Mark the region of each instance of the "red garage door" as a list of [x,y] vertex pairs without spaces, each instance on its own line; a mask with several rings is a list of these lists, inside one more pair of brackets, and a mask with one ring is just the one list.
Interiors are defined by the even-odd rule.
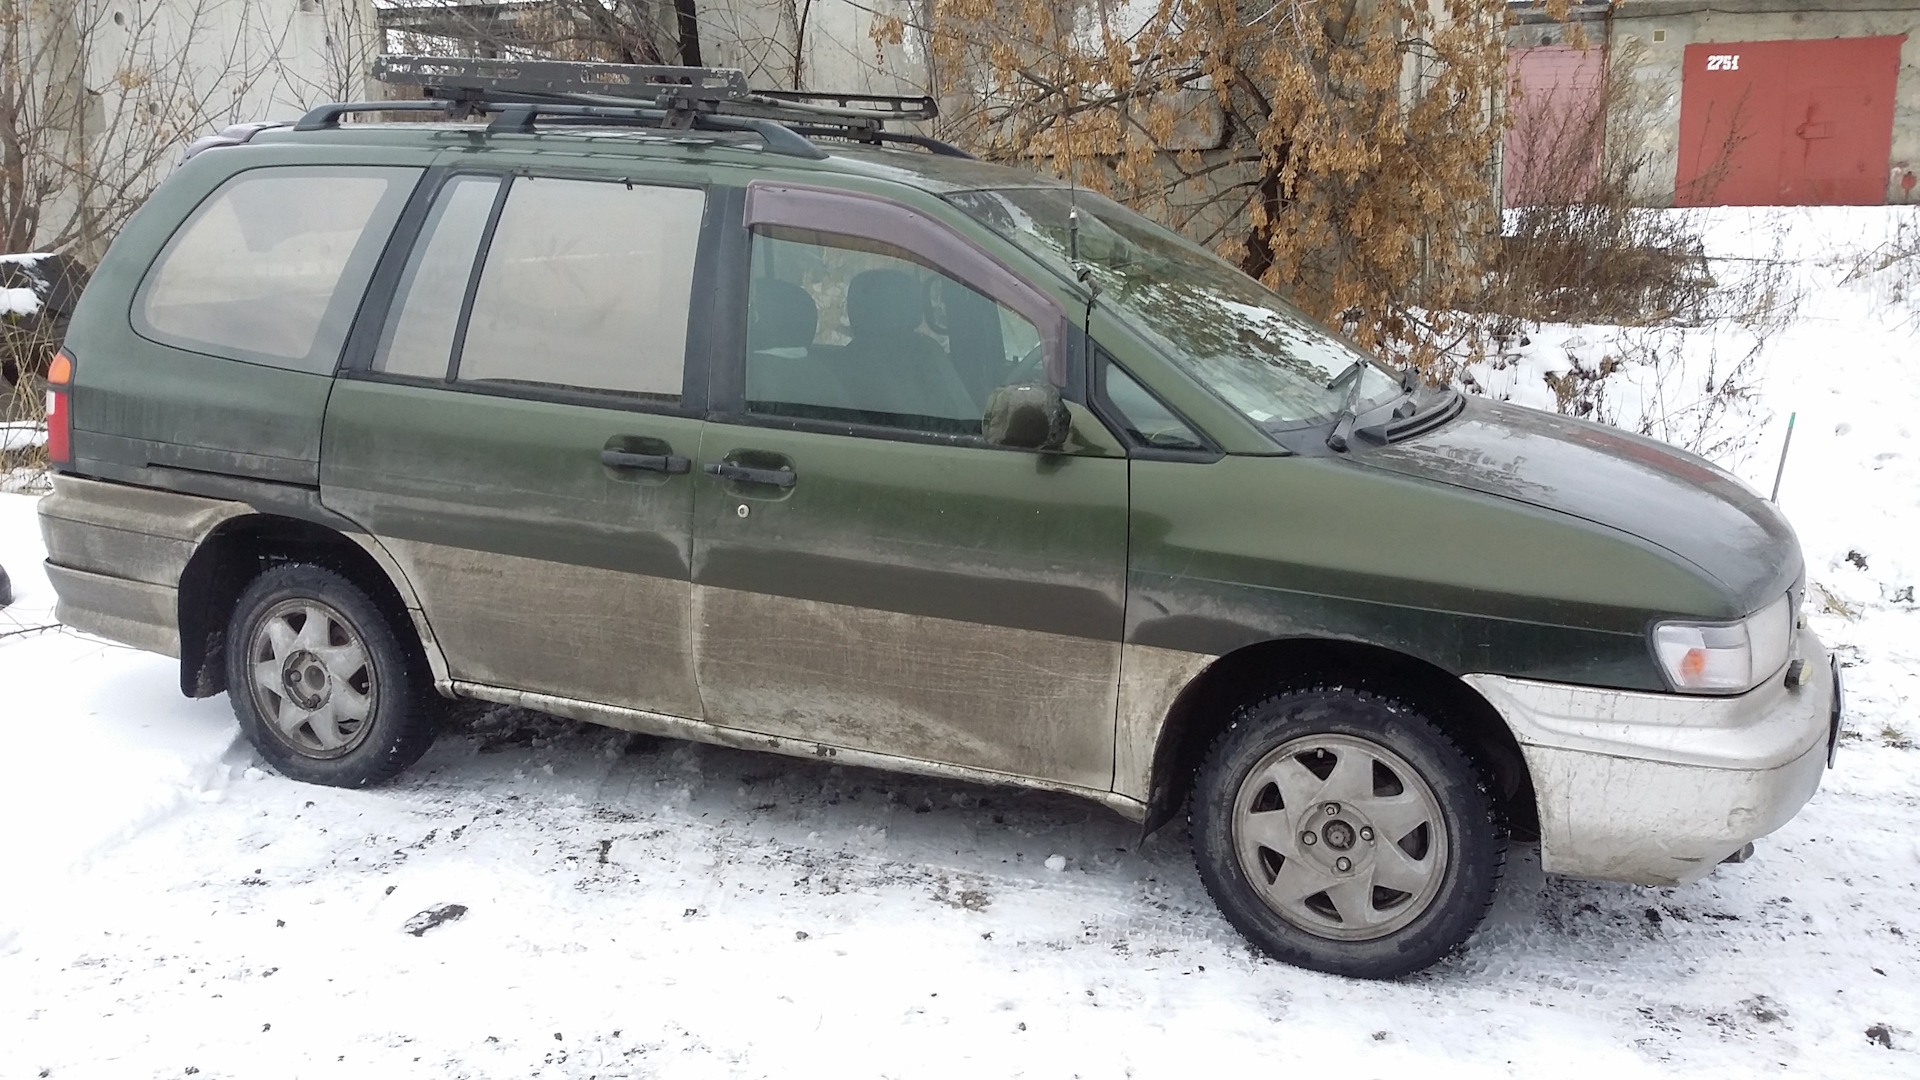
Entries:
[[1697,44],[1685,48],[1679,155],[1675,194],[1677,206],[1878,204],[1885,202],[1896,80],[1903,36],[1840,39]]

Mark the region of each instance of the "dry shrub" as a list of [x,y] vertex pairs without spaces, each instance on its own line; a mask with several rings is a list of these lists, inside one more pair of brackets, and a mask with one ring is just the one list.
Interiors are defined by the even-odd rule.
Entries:
[[66,255],[0,258],[0,288],[30,291],[38,302],[32,312],[0,314],[0,491],[44,489],[47,460],[43,437],[45,418],[45,372],[64,335],[73,308],[88,277],[86,267]]
[[1509,226],[1494,260],[1485,310],[1512,318],[1548,322],[1640,325],[1699,322],[1714,285],[1699,239],[1681,220],[1669,215],[1647,213],[1632,206],[1624,192],[1610,188],[1588,203],[1528,206],[1509,212]]
[[29,435],[45,428],[45,383],[39,376],[28,373],[16,383],[0,380],[0,492],[39,491],[46,489],[49,462],[44,441]]
[[[1505,0],[1322,0],[1246,5],[1176,0],[1126,6],[1071,0],[925,0],[919,17],[944,114],[939,133],[990,160],[1052,171],[1107,194],[1211,247],[1266,284],[1291,294],[1303,307],[1395,358],[1424,365],[1440,348],[1460,299],[1479,286],[1486,239],[1499,231],[1486,168],[1505,129],[1495,105],[1506,77]],[[905,17],[877,20],[875,44],[899,44],[909,29]]]
[[1524,162],[1504,225],[1479,310],[1515,321],[1647,325],[1700,323],[1714,286],[1697,232],[1686,216],[1649,211],[1637,204],[1636,190],[1652,156],[1633,132],[1644,130],[1650,104],[1631,74],[1640,61],[1640,46],[1628,45],[1611,54],[1588,107],[1529,109],[1525,98],[1511,103],[1516,125],[1508,145]]
[[[1631,44],[1610,56],[1592,110],[1522,110],[1508,149],[1526,155],[1525,186],[1504,216],[1502,241],[1473,310],[1478,319],[1453,353],[1453,377],[1471,385],[1470,365],[1484,360],[1496,369],[1520,362],[1521,344],[1544,323],[1592,327],[1575,336],[1585,354],[1561,372],[1543,374],[1561,412],[1629,428],[1725,463],[1743,457],[1765,422],[1756,395],[1764,345],[1796,314],[1798,298],[1789,264],[1777,248],[1750,259],[1709,258],[1703,240],[1704,214],[1639,206],[1639,182],[1654,157],[1636,133],[1648,130],[1654,87],[1642,87],[1630,76],[1640,59]],[[1724,177],[1725,165],[1708,171],[1707,184]],[[1718,159],[1729,161],[1734,137]]]
[[1846,277],[1848,284],[1865,284],[1875,291],[1879,303],[1913,329],[1920,330],[1920,207],[1904,207],[1887,239],[1854,259]]

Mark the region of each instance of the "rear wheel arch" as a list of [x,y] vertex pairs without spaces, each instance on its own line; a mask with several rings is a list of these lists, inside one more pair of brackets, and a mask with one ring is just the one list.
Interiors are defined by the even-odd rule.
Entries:
[[1153,756],[1145,829],[1149,834],[1177,816],[1191,791],[1195,775],[1215,737],[1230,724],[1237,709],[1273,692],[1343,685],[1417,706],[1468,755],[1483,776],[1516,839],[1537,835],[1537,812],[1531,775],[1516,739],[1498,711],[1474,689],[1447,670],[1404,653],[1374,645],[1333,639],[1293,638],[1254,643],[1217,659],[1182,689],[1163,720]]
[[239,598],[250,582],[272,566],[293,562],[309,563],[335,571],[367,592],[390,622],[396,637],[427,659],[407,602],[387,570],[362,546],[336,530],[301,519],[271,514],[252,514],[226,520],[201,541],[182,573],[178,587],[177,614],[180,636],[180,676],[182,693],[192,698],[209,697],[228,689],[224,657],[226,628]]

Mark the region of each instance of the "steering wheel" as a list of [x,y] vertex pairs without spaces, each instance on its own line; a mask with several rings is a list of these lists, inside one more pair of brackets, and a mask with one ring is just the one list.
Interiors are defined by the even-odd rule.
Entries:
[[1002,381],[1002,385],[1014,385],[1045,381],[1044,376],[1045,342],[1038,342],[1011,363]]

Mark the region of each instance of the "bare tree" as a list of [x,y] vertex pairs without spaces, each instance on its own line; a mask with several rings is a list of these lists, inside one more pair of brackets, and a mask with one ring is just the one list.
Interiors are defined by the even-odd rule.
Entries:
[[485,57],[534,57],[646,64],[701,63],[698,28],[692,0],[534,0],[527,2],[471,2],[467,0],[417,0],[411,3],[387,5],[377,9],[386,53],[395,54],[467,55]]
[[111,4],[74,0],[0,0],[0,24],[7,31],[0,45],[0,245],[7,250],[71,250],[90,263],[192,139],[242,116],[262,76],[272,67],[271,34],[253,5],[230,0],[124,0]]
[[383,51],[371,0],[298,0],[277,27],[270,24],[261,44],[276,98],[309,104],[327,101],[357,100],[366,97],[373,62]]

